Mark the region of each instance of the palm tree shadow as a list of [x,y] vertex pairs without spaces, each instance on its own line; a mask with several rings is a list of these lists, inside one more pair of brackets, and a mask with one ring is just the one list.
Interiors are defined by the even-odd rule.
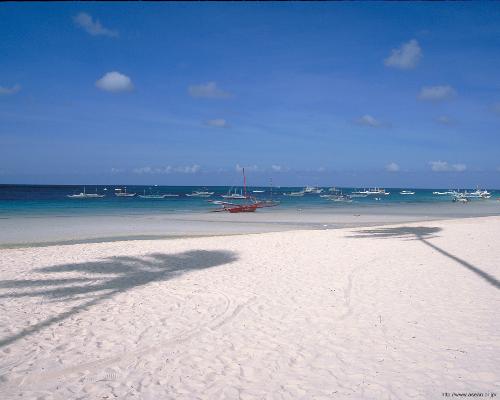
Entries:
[[82,274],[76,278],[56,279],[5,280],[0,283],[0,288],[11,290],[4,294],[0,294],[0,298],[40,297],[50,301],[67,302],[73,300],[87,300],[82,304],[78,304],[63,312],[36,324],[8,337],[0,339],[0,347],[9,345],[23,338],[64,320],[80,312],[88,309],[116,295],[150,283],[166,281],[191,271],[209,268],[233,262],[237,260],[236,254],[228,251],[211,251],[196,250],[175,254],[154,253],[143,257],[112,257],[95,262],[64,264],[36,269],[34,272],[48,273],[53,274],[71,272]]
[[439,236],[436,234],[442,231],[442,229],[438,227],[431,227],[421,226],[417,227],[405,226],[400,227],[379,228],[373,229],[366,229],[355,231],[355,235],[349,237],[358,238],[367,238],[371,237],[383,239],[386,238],[399,238],[403,240],[418,240],[427,246],[456,262],[474,273],[483,279],[497,289],[500,289],[500,283],[496,278],[477,267],[437,246],[428,240]]

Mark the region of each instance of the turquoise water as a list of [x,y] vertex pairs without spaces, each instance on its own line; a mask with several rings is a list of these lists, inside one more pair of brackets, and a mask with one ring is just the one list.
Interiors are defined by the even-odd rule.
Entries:
[[[105,194],[105,198],[89,199],[71,199],[65,196],[83,191],[83,186],[77,186],[13,185],[0,185],[0,218],[4,218],[14,215],[59,215],[63,216],[70,215],[157,214],[164,213],[207,212],[218,207],[209,203],[207,198],[188,197],[185,195],[201,188],[197,186],[127,186],[127,191],[132,193],[145,194],[176,194],[180,196],[154,200],[135,197],[118,197],[114,195],[114,189],[122,186],[86,186],[87,193],[96,193]],[[270,188],[258,187],[250,187],[247,191],[264,190],[264,193],[251,193],[259,199],[271,199],[280,201],[280,209],[292,208],[313,209],[352,207],[396,207],[400,205],[420,205],[440,203],[442,204],[451,203],[451,197],[433,195],[432,191],[445,191],[449,189],[437,189],[385,188],[391,194],[387,196],[381,196],[379,201],[375,200],[373,196],[362,198],[354,198],[352,203],[338,203],[322,198],[317,194],[307,194],[301,197],[285,197],[283,193],[300,190],[303,188],[293,187],[272,188],[272,194]],[[209,199],[222,200],[221,195],[227,193],[230,187],[219,187],[202,188],[216,193]],[[487,200],[473,200],[473,202],[493,202],[500,198],[500,191],[491,191],[493,199]],[[400,195],[401,190],[413,190],[416,195]],[[347,195],[357,188],[339,188]]]

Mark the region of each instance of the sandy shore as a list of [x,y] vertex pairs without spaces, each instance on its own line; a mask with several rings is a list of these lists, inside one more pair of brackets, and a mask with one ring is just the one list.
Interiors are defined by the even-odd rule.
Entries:
[[328,230],[303,230],[233,236],[79,244],[0,250],[0,391],[2,399],[131,399],[443,399],[443,393],[500,393],[500,246],[500,216],[375,227]]

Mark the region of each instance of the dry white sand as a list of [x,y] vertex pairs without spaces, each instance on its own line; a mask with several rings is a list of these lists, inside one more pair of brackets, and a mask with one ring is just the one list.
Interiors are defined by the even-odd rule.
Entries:
[[484,392],[500,394],[500,217],[492,217],[355,229],[281,232],[239,236],[84,244],[0,250],[0,398],[67,399],[345,399],[443,399],[442,392],[459,393]]

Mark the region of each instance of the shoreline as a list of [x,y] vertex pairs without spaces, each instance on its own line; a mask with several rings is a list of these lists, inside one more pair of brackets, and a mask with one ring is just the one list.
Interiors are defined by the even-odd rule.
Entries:
[[0,219],[0,249],[13,248],[40,247],[54,245],[156,239],[174,239],[190,237],[200,237],[223,236],[282,231],[340,229],[344,227],[362,227],[403,223],[500,216],[500,205],[494,204],[464,205],[411,205],[365,206],[361,207],[343,206],[327,208],[308,208],[260,210],[256,213],[238,214],[203,212],[176,213],[86,215],[70,215],[60,216],[52,215],[20,216],[16,215]]

